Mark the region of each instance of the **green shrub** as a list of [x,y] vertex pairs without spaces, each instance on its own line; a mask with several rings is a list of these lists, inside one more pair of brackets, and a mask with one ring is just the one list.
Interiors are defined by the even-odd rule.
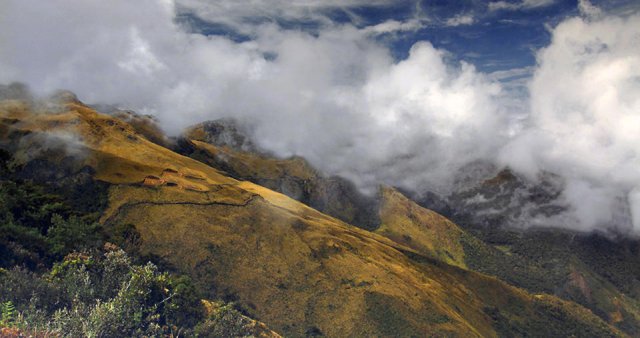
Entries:
[[102,233],[102,226],[98,223],[94,223],[88,224],[82,221],[77,216],[72,216],[65,220],[61,215],[54,214],[51,219],[52,226],[48,230],[47,237],[47,241],[49,245],[49,252],[54,255],[61,257],[71,252],[83,250],[100,246],[104,237]]
[[37,326],[62,336],[132,336],[160,336],[178,332],[189,332],[204,316],[202,305],[193,285],[189,278],[173,276],[165,272],[160,272],[154,264],[134,265],[124,251],[108,246],[107,252],[97,258],[88,254],[74,253],[67,255],[63,261],[56,263],[48,273],[39,275],[20,267],[1,272],[0,277],[0,301],[16,304],[15,308],[23,314],[22,326],[33,331]]
[[[23,333],[39,336],[43,333],[55,336],[146,336],[193,335],[195,326],[207,337],[207,332],[233,332],[241,327],[234,324],[251,321],[237,312],[220,312],[218,317],[211,318],[203,325],[205,311],[196,288],[191,279],[162,272],[153,264],[134,264],[143,258],[136,255],[141,239],[133,224],[124,224],[105,229],[95,221],[97,213],[90,214],[77,208],[67,197],[47,192],[48,188],[28,181],[18,180],[4,164],[0,173],[0,324],[9,325]],[[115,245],[106,243],[107,239],[137,256],[134,260]]]
[[60,196],[46,193],[43,187],[32,183],[28,181],[2,181],[0,184],[0,201],[4,202],[0,208],[0,216],[4,221],[8,218],[12,219],[16,223],[26,227],[38,229],[43,235],[52,224],[51,220],[54,214],[58,214],[67,217],[71,214],[70,208],[63,200]]

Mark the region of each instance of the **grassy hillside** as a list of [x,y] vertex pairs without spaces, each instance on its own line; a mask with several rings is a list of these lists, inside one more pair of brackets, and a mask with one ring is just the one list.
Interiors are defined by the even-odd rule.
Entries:
[[[415,251],[446,263],[492,275],[534,293],[548,293],[582,304],[606,321],[633,335],[640,333],[638,292],[640,283],[639,244],[632,240],[612,240],[597,234],[583,234],[551,229],[542,229],[526,231],[510,230],[508,222],[522,212],[520,204],[524,203],[531,212],[544,213],[556,212],[562,208],[554,200],[560,192],[551,180],[541,185],[528,185],[508,170],[502,170],[496,177],[481,181],[477,187],[471,184],[450,198],[456,205],[447,205],[435,196],[428,195],[418,200],[424,205],[433,206],[458,220],[465,227],[460,227],[446,218],[415,203],[392,188],[386,187],[365,208],[366,213],[375,215],[376,225],[369,229]],[[333,216],[362,227],[350,217],[360,207],[351,203],[343,203],[354,193],[338,194],[346,197],[335,205],[348,207],[346,211],[327,208],[323,205],[313,205],[308,197],[316,190],[323,191],[321,184],[315,183],[324,179],[308,163],[299,158],[281,159],[251,149],[215,144],[228,125],[216,125],[218,129],[210,130],[198,124],[185,135],[190,139],[181,149],[187,154],[231,174],[236,178],[249,180],[275,189]],[[245,144],[252,143],[244,136],[235,136]],[[502,210],[487,215],[486,210]],[[485,198],[473,200],[476,195]]]
[[[73,144],[59,143],[60,134],[44,136],[23,130],[15,134],[8,130],[23,123],[0,109],[4,129],[0,152],[0,337],[115,336],[193,336],[208,337],[233,336],[280,337],[264,325],[239,313],[233,304],[220,301],[201,300],[202,294],[185,275],[163,271],[140,255],[137,246],[139,234],[127,223],[104,228],[97,220],[105,209],[108,196],[106,183],[93,180],[94,169],[82,165],[79,160],[86,152],[68,148]],[[26,117],[24,111],[35,109],[22,102],[1,102],[17,116]],[[118,246],[129,250],[129,255],[122,251]]]
[[[158,264],[191,277],[199,291],[207,297],[237,302],[245,313],[264,322],[276,331],[287,336],[508,336],[531,334],[549,336],[617,336],[621,333],[581,306],[546,295],[533,295],[494,278],[447,264],[406,245],[348,224],[320,212],[282,194],[247,181],[238,181],[203,163],[173,152],[148,140],[123,121],[98,113],[76,101],[68,101],[53,111],[37,113],[23,102],[2,102],[0,110],[3,147],[13,155],[12,166],[30,168],[30,174],[35,175],[44,168],[66,162],[70,175],[84,171],[108,187],[107,209],[101,213],[100,224],[109,230],[129,223],[139,236],[134,248],[143,257],[151,257]],[[51,148],[52,140],[65,140],[55,149]]]
[[[213,166],[238,179],[247,180],[284,194],[326,214],[368,230],[375,229],[380,223],[376,210],[377,201],[374,196],[365,196],[351,182],[339,177],[328,177],[318,172],[304,159],[297,157],[279,159],[267,153],[256,150],[248,138],[238,132],[230,121],[223,124],[212,122],[197,125],[187,131],[176,147],[178,152]],[[228,139],[240,141],[229,142]],[[246,148],[253,149],[248,152]]]
[[432,211],[419,206],[391,187],[382,187],[379,213],[381,221],[381,226],[375,232],[414,249],[419,252],[452,265],[466,268],[464,247],[462,242],[465,234],[459,227],[444,217]]

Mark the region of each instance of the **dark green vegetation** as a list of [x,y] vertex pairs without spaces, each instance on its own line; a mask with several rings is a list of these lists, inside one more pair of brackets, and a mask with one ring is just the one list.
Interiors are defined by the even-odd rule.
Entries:
[[24,265],[31,270],[42,269],[51,265],[53,261],[76,249],[85,248],[95,248],[103,235],[94,215],[75,212],[69,202],[63,196],[52,193],[43,186],[28,180],[17,178],[16,171],[10,169],[10,155],[4,151],[0,156],[1,160],[0,165],[0,263],[2,267],[9,267],[17,264]]
[[176,277],[166,273],[159,272],[157,267],[151,263],[136,266],[122,250],[115,248],[100,255],[70,254],[44,273],[35,273],[23,268],[15,267],[0,274],[0,287],[3,291],[2,302],[15,305],[16,311],[9,324],[27,332],[46,333],[77,337],[86,336],[110,337],[123,336],[152,336],[175,335],[180,332],[188,332],[205,316],[194,290],[188,279]]
[[[532,230],[525,232],[501,229],[502,235],[498,241],[483,240],[499,250],[495,251],[465,243],[466,261],[470,268],[487,273],[532,292],[553,294],[584,306],[603,319],[632,335],[636,335],[640,332],[639,271],[640,266],[637,241],[627,240],[614,240],[598,234],[580,234],[550,229]],[[482,238],[481,230],[477,236]]]
[[[74,199],[74,194],[63,190],[63,194],[58,194],[51,184],[45,185],[23,178],[24,168],[12,168],[11,155],[0,150],[0,330],[0,336],[26,334],[38,336],[101,337],[174,336],[218,336],[222,333],[232,333],[238,337],[254,333],[247,327],[252,321],[227,304],[214,311],[207,310],[189,277],[161,271],[156,265],[134,254],[140,239],[132,225],[119,225],[107,230],[96,221],[100,212],[94,208],[104,196],[94,194],[88,199]],[[133,257],[124,252],[120,247],[134,253]]]

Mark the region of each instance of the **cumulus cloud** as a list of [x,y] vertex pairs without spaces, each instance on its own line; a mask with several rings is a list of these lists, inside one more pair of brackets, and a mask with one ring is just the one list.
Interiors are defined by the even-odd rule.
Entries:
[[[425,42],[414,44],[408,59],[395,62],[388,48],[370,35],[416,28],[418,23],[390,21],[367,27],[333,24],[313,33],[283,28],[273,23],[261,23],[252,40],[238,43],[221,36],[210,37],[188,33],[174,22],[175,6],[150,0],[106,6],[96,1],[63,0],[44,4],[27,1],[11,2],[12,12],[23,13],[29,20],[17,16],[3,24],[2,30],[14,32],[0,59],[4,68],[13,70],[17,75],[1,81],[23,80],[40,92],[69,87],[87,102],[118,103],[142,112],[155,114],[170,132],[176,133],[193,123],[230,115],[251,123],[260,145],[284,156],[301,155],[323,170],[351,178],[365,188],[373,188],[379,181],[408,187],[425,186],[445,187],[451,171],[467,162],[489,156],[500,142],[503,119],[495,98],[501,94],[500,86],[466,63],[454,64],[446,61],[446,53]],[[285,15],[297,16],[322,4],[310,2],[311,6]],[[238,6],[229,4],[233,13]]]
[[575,219],[574,226],[587,230],[594,229],[610,223],[617,216],[619,200],[629,202],[633,216],[631,225],[636,233],[640,230],[640,220],[637,216],[639,209],[637,192],[640,187],[640,68],[640,16],[636,15],[626,17],[604,17],[597,19],[576,17],[567,19],[552,30],[552,43],[538,53],[538,63],[530,88],[530,126],[504,149],[502,156],[505,162],[522,172],[532,175],[541,171],[550,171],[562,175],[569,182],[564,196],[573,206]]
[[[230,116],[246,122],[260,146],[283,156],[300,155],[325,172],[345,176],[367,190],[382,182],[410,189],[426,189],[447,193],[455,172],[475,161],[499,162],[533,178],[545,171],[561,174],[567,182],[563,197],[573,205],[569,219],[557,224],[588,230],[609,224],[624,210],[634,218],[632,223],[640,233],[640,149],[640,106],[639,16],[569,18],[551,30],[552,43],[538,53],[537,66],[484,75],[466,62],[451,62],[448,54],[425,41],[414,44],[405,60],[394,60],[388,47],[375,35],[417,29],[422,21],[387,21],[373,26],[333,23],[323,12],[339,9],[347,12],[366,1],[319,1],[271,2],[202,1],[198,0],[149,0],[105,2],[94,0],[62,0],[52,1],[2,1],[0,28],[0,82],[24,81],[41,94],[63,87],[75,91],[85,102],[118,104],[142,113],[153,113],[170,133],[177,133],[190,124]],[[229,25],[243,26],[252,34],[240,43],[224,36],[207,36],[191,32],[173,19],[186,8],[205,20],[227,20]],[[284,27],[268,17],[324,22],[311,32]],[[549,5],[552,1],[526,0],[516,4],[524,9]],[[527,94],[501,84],[513,78],[516,87],[525,89],[524,80],[533,73]],[[387,6],[390,1],[375,1],[373,6]],[[459,18],[460,25],[469,20]]]

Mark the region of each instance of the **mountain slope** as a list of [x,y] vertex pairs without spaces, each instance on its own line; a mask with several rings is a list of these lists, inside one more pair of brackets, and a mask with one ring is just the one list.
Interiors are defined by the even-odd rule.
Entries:
[[[551,296],[532,295],[494,278],[455,267],[430,258],[411,248],[330,217],[284,195],[252,183],[231,178],[210,166],[173,152],[144,138],[125,122],[96,112],[74,100],[65,102],[54,110],[38,113],[23,102],[3,102],[0,110],[2,146],[16,156],[15,166],[29,167],[35,172],[43,167],[31,163],[45,163],[49,166],[65,164],[71,172],[85,170],[98,180],[108,184],[108,206],[101,220],[108,227],[132,223],[141,237],[139,251],[179,271],[189,274],[210,295],[236,301],[251,315],[286,336],[324,335],[331,336],[412,336],[439,335],[472,336],[521,335],[529,331],[548,335],[613,336],[621,334],[584,308]],[[53,150],[51,141],[66,141]]]
[[236,178],[250,181],[282,193],[333,217],[368,230],[374,229],[380,224],[375,211],[377,202],[375,198],[363,194],[350,182],[340,177],[328,177],[318,172],[304,159],[297,157],[282,159],[277,158],[265,151],[260,151],[249,138],[237,127],[233,121],[223,120],[202,123],[188,129],[182,139],[178,142],[177,152],[196,159],[219,169]]
[[411,201],[395,189],[388,187],[382,187],[379,213],[381,221],[381,226],[375,232],[426,255],[430,256],[449,264],[466,268],[464,248],[462,241],[466,234],[459,227],[447,219],[432,211],[421,207]]
[[[374,227],[365,227],[356,222],[352,223],[373,231],[429,257],[457,266],[490,274],[535,293],[549,293],[584,305],[606,321],[634,335],[640,332],[638,290],[638,254],[640,246],[633,240],[613,241],[597,234],[584,234],[554,229],[517,230],[528,214],[549,214],[561,212],[564,206],[556,200],[561,190],[555,177],[547,173],[541,184],[528,183],[508,170],[498,171],[478,162],[460,177],[465,183],[449,197],[445,198],[432,194],[416,195],[408,192],[421,205],[433,208],[453,218],[461,227],[442,216],[415,203],[394,189],[385,186],[376,197],[365,197],[370,201],[360,213],[375,215]],[[309,196],[322,193],[322,182],[324,178],[301,158],[278,159],[257,150],[256,146],[246,147],[240,146],[254,143],[229,121],[197,125],[188,131],[180,151],[190,156],[226,171],[235,177],[266,185],[331,215],[352,222],[346,213],[321,205],[313,205]],[[357,210],[359,204],[347,202],[354,200],[353,193],[332,194],[337,205],[349,205]],[[489,174],[485,180],[476,179]],[[234,143],[226,140],[243,140]]]
[[510,283],[535,292],[550,293],[583,305],[605,320],[632,335],[639,335],[640,328],[640,243],[637,239],[611,236],[599,233],[585,233],[559,229],[555,227],[535,228],[523,231],[523,220],[536,215],[557,215],[566,208],[560,197],[562,184],[558,177],[548,173],[542,176],[539,182],[532,182],[507,169],[494,176],[467,186],[447,198],[450,206],[448,212],[450,217],[467,231],[489,245],[494,246],[508,254],[507,264],[497,261],[489,265],[486,259],[476,260],[469,265],[474,269],[494,275]]

